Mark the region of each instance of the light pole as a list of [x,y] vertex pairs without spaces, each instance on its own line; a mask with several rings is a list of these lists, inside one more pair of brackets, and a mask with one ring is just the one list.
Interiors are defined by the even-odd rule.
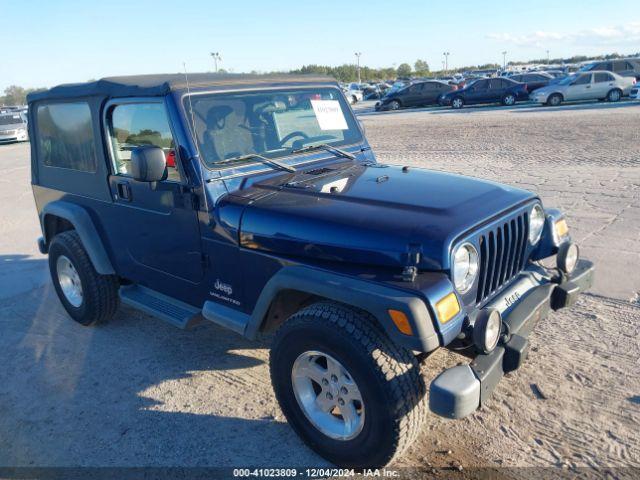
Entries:
[[360,57],[362,53],[363,52],[355,52],[355,55],[357,59],[357,69],[358,83],[360,86],[361,82],[360,61]]
[[548,48],[546,51],[547,57],[547,65],[549,65],[550,61],[549,52]]
[[210,54],[213,59],[214,63],[215,73],[219,72],[218,71],[218,61],[223,61],[219,52],[211,52]]
[[450,54],[450,52],[446,51],[447,52],[443,52],[443,54],[445,58],[445,71],[448,72],[448,58]]
[[503,57],[503,71],[506,70],[506,57],[507,51],[503,51],[502,53]]

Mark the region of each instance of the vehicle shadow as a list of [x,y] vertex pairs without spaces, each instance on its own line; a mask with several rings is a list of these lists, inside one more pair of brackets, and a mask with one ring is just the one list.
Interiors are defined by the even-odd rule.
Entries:
[[[305,447],[285,421],[276,404],[268,374],[266,341],[252,342],[207,322],[185,332],[130,308],[121,307],[112,322],[95,327],[82,327],[71,320],[59,303],[51,282],[30,291],[0,300],[0,466],[297,466],[327,466],[326,462]],[[11,261],[29,261],[16,256]]]

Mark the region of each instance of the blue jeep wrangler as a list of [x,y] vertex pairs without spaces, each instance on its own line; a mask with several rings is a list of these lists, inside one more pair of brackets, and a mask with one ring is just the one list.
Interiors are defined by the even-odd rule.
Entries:
[[[82,84],[64,85],[29,95],[33,191],[42,227],[39,249],[47,254],[54,287],[69,316],[84,326],[110,320],[121,301],[182,328],[207,320],[250,338],[275,331],[269,364],[274,392],[289,423],[309,446],[336,465],[355,467],[383,466],[397,458],[422,430],[428,410],[449,418],[463,418],[485,403],[504,374],[518,369],[527,358],[529,332],[549,311],[567,307],[593,282],[593,264],[579,258],[578,246],[570,240],[567,224],[559,210],[543,209],[540,199],[530,192],[495,183],[430,170],[377,163],[362,129],[335,81],[322,77],[217,75],[212,74],[117,77]],[[451,348],[470,360],[442,372],[427,388],[419,366],[439,347]]]

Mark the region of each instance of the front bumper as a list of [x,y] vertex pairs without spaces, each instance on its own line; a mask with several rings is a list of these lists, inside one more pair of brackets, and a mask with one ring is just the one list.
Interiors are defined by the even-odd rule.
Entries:
[[491,353],[476,356],[471,364],[455,366],[444,371],[431,383],[429,401],[430,409],[435,413],[447,418],[461,418],[470,414],[482,405],[489,397],[504,375],[519,368],[527,358],[529,347],[528,337],[538,321],[546,316],[550,311],[570,306],[575,303],[580,293],[593,286],[594,267],[591,262],[581,259],[570,277],[561,283],[544,283],[531,290],[503,319],[508,334]]

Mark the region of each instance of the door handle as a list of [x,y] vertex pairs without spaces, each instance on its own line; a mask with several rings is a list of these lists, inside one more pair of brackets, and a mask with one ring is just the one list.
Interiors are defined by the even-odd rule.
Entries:
[[591,88],[591,86],[589,85],[587,85],[586,88]]
[[121,199],[127,201],[131,201],[132,198],[130,186],[128,182],[118,182],[117,185],[117,193],[120,198]]

